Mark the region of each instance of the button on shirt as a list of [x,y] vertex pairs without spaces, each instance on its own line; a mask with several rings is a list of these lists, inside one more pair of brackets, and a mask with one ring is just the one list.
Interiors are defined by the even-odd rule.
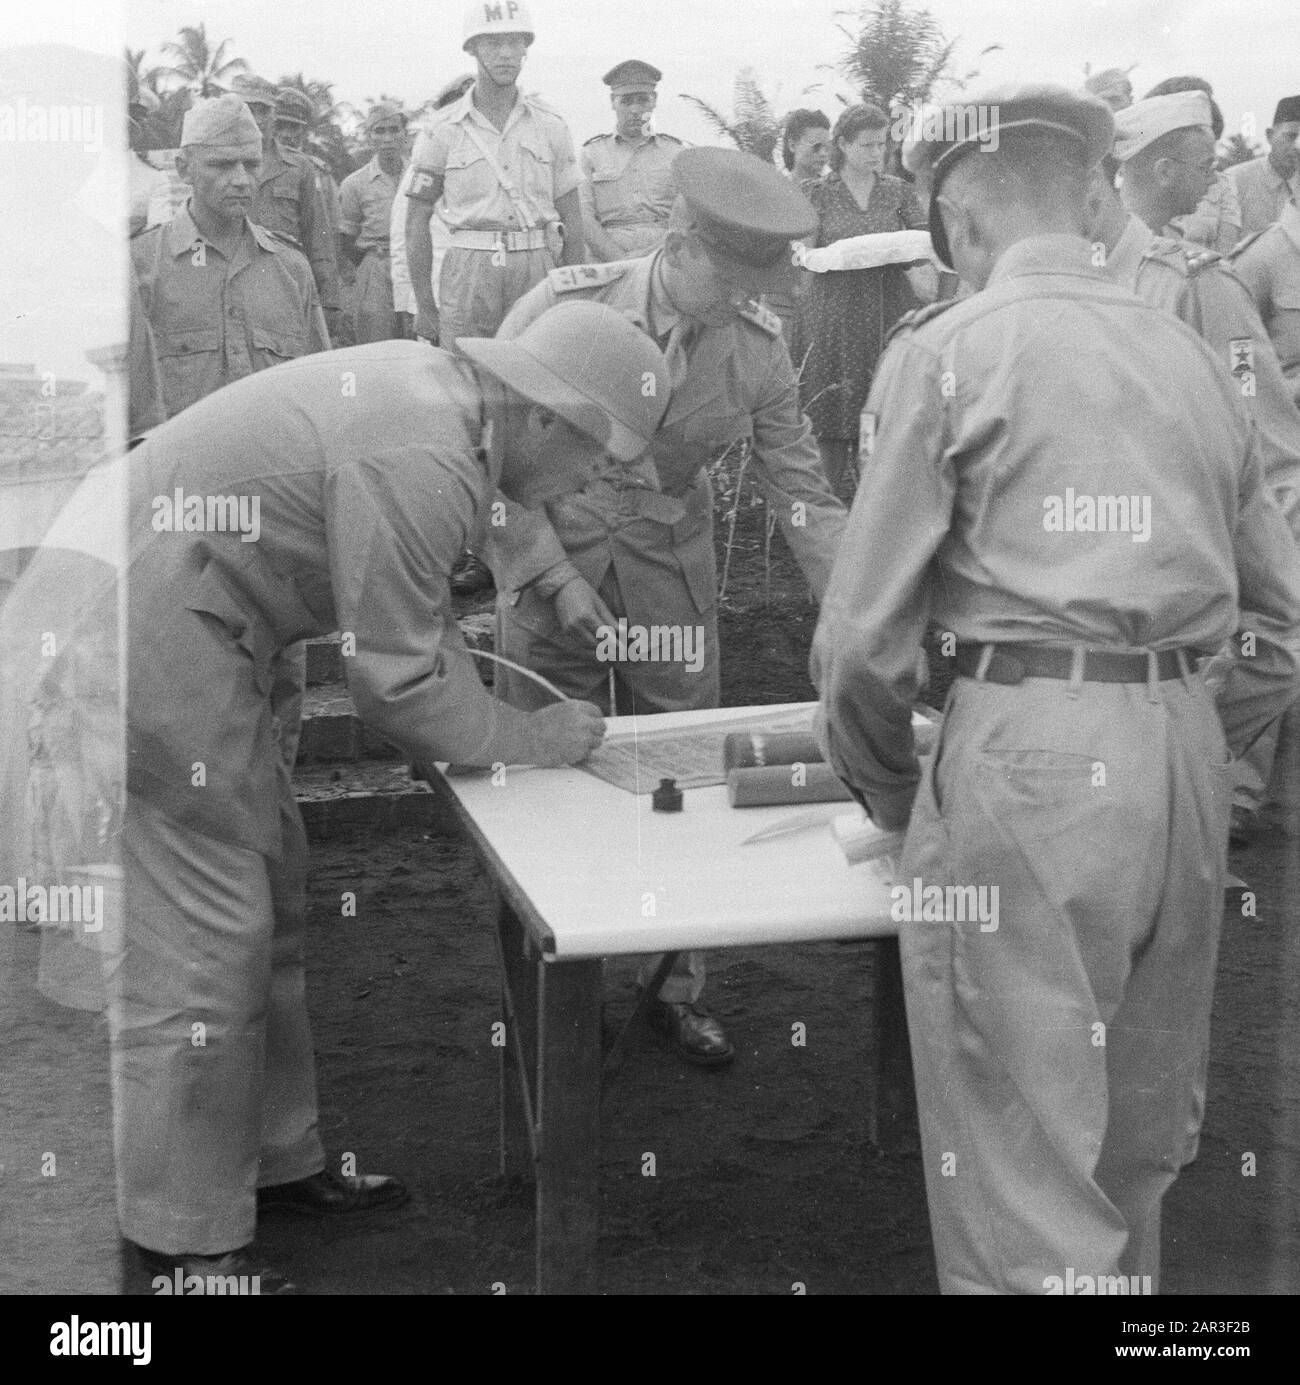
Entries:
[[302,254],[250,221],[230,260],[200,235],[187,205],[170,223],[146,231],[131,241],[131,252],[145,310],[154,333],[168,419],[223,385],[286,360],[329,349],[329,338],[310,268]]
[[1240,206],[1243,235],[1250,235],[1264,229],[1278,219],[1286,202],[1300,200],[1300,171],[1294,171],[1286,180],[1276,172],[1266,155],[1245,163],[1232,166],[1225,171],[1233,184]]
[[638,254],[656,248],[663,237],[677,190],[671,172],[672,162],[685,143],[671,136],[656,134],[639,142],[628,141],[616,132],[591,139],[583,145],[578,159],[583,176],[582,197],[584,212],[598,223],[623,250]]
[[520,96],[501,131],[473,104],[473,88],[446,110],[448,115],[416,144],[409,197],[429,203],[432,178],[442,178],[444,187],[438,213],[449,229],[516,230],[529,229],[484,154],[468,132],[471,127],[520,194],[533,227],[559,222],[556,201],[579,187],[581,180],[571,136],[563,119],[535,96]]
[[388,246],[392,205],[398,192],[399,180],[384,171],[376,155],[362,168],[349,175],[341,185],[339,230],[344,234],[355,237],[359,249]]
[[[985,290],[899,330],[881,360],[866,405],[876,418],[876,434],[827,592],[813,649],[813,668],[830,728],[828,748],[836,769],[890,828],[906,823],[918,776],[909,721],[919,682],[917,652],[929,621],[967,641],[1083,644],[1090,647],[1219,649],[1238,629],[1238,591],[1260,645],[1248,677],[1278,689],[1291,678],[1294,625],[1300,612],[1294,541],[1263,482],[1255,427],[1232,380],[1206,346],[1180,323],[1101,276],[1082,237],[1050,235],[1023,240],[1002,255]],[[1144,538],[1131,521],[1128,531],[1051,527],[1062,511],[1076,517],[1078,496],[1136,496],[1149,521]],[[1234,744],[1276,715],[1276,698],[1262,696],[1240,713],[1260,724],[1224,726]]]

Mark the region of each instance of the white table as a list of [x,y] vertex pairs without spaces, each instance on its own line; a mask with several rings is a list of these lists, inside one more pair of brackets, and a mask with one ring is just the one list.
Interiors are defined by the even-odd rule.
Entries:
[[[526,1148],[537,1185],[537,1267],[539,1292],[584,1292],[594,1287],[601,1057],[601,957],[617,955],[844,939],[881,939],[868,1134],[887,1147],[909,1126],[912,1099],[895,925],[889,918],[889,882],[874,864],[849,866],[827,825],[745,846],[745,838],[797,814],[836,816],[852,809],[851,803],[732,809],[724,786],[684,790],[683,812],[654,812],[649,795],[634,795],[578,769],[507,768],[502,774],[440,775],[433,786],[475,845],[501,894],[498,929],[508,1041],[503,1053],[502,1171],[507,1172]],[[608,735],[748,719],[763,711],[783,720],[809,704],[610,719]]]

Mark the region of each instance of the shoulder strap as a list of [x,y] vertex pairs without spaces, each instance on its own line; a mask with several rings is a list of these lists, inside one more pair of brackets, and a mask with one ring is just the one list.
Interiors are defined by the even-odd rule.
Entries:
[[535,229],[539,224],[537,216],[529,206],[522,192],[506,174],[492,152],[467,119],[463,124],[464,131],[482,154],[492,172],[505,192],[521,221],[526,229]]
[[562,266],[547,272],[547,280],[556,294],[601,288],[619,279],[627,272],[628,262],[613,262]]

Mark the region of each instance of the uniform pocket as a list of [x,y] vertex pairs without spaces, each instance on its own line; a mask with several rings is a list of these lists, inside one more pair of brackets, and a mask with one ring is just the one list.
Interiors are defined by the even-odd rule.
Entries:
[[222,336],[220,329],[205,328],[156,333],[156,353],[161,358],[184,357],[219,351],[221,346]]
[[308,353],[308,345],[301,333],[255,326],[251,332],[253,344],[255,350],[275,359],[267,363],[272,364],[279,360],[293,359]]

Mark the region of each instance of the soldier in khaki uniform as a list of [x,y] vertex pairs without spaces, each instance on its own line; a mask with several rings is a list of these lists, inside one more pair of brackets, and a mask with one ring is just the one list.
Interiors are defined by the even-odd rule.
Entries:
[[[128,796],[122,846],[126,898],[123,956],[110,961],[118,1199],[122,1230],[151,1272],[242,1273],[259,1268],[247,1258],[258,1216],[274,1209],[330,1218],[404,1200],[399,1181],[328,1168],[318,1128],[314,1054],[305,1000],[299,893],[306,866],[305,838],[275,736],[275,660],[293,642],[341,629],[356,640],[347,680],[359,714],[417,761],[559,765],[581,761],[604,735],[598,708],[570,701],[525,714],[488,696],[464,647],[446,583],[466,536],[482,524],[496,486],[521,504],[539,504],[586,481],[596,466],[642,454],[670,397],[663,359],[650,343],[614,312],[592,304],[564,304],[514,342],[466,341],[462,357],[412,342],[386,342],[327,353],[239,381],[156,430],[129,458]],[[238,501],[241,524],[189,524],[192,497],[202,517],[205,497]],[[180,490],[186,515],[165,509]]]
[[1233,185],[1239,201],[1243,234],[1248,236],[1265,229],[1279,218],[1286,202],[1300,200],[1300,152],[1296,143],[1300,137],[1300,96],[1288,96],[1277,102],[1272,123],[1265,133],[1270,147],[1268,153],[1258,158],[1229,167],[1225,173]]
[[[464,49],[475,57],[478,69],[474,85],[421,140],[408,193],[407,254],[410,278],[418,303],[416,334],[451,348],[460,335],[484,336],[494,334],[512,305],[558,263],[580,263],[586,255],[578,188],[581,180],[569,130],[557,112],[539,98],[521,93],[517,81],[534,34],[526,5],[479,0],[466,10]],[[435,206],[452,235],[440,276],[440,306],[435,305],[430,282],[432,251],[428,219]]]
[[[895,898],[939,1284],[945,1293],[1067,1293],[1085,1275],[1099,1292],[1158,1293],[1160,1205],[1181,1163],[1208,1030],[1225,875],[1232,753],[1240,751],[1300,689],[1300,557],[1262,474],[1254,424],[1222,363],[1185,325],[1104,278],[1087,237],[1089,172],[1112,145],[1113,117],[1102,103],[1052,87],[989,91],[973,108],[997,113],[996,139],[920,141],[906,162],[928,181],[935,253],[978,292],[904,318],[882,359],[868,399],[876,432],[815,635],[812,668],[822,696],[827,754],[882,829],[905,833]],[[958,669],[939,742],[920,771],[909,727],[922,637],[929,621],[956,635]],[[1229,642],[1245,622],[1256,656],[1232,658],[1228,677],[1252,686],[1223,725],[1197,663]]]
[[669,215],[678,193],[671,174],[674,157],[685,145],[681,139],[651,130],[661,70],[634,58],[618,64],[603,76],[616,117],[616,131],[586,140],[578,157],[584,180],[581,191],[587,242],[594,260],[612,262],[647,254],[660,247],[667,232]]
[[[1209,100],[1198,90],[1144,99],[1118,115],[1115,154],[1123,171],[1124,196],[1132,214],[1117,242],[1113,191],[1093,185],[1109,209],[1109,230],[1097,229],[1109,247],[1106,272],[1150,302],[1174,312],[1204,338],[1233,378],[1258,428],[1265,479],[1300,541],[1300,419],[1269,337],[1247,289],[1217,254],[1156,236],[1152,228],[1163,225],[1198,202],[1213,171],[1214,147]],[[1245,843],[1260,832],[1259,809],[1266,798],[1282,723],[1263,734],[1240,758],[1232,828],[1235,841]]]
[[[675,397],[649,452],[663,491],[615,471],[548,508],[544,517],[510,510],[504,527],[489,532],[498,591],[498,649],[513,660],[542,672],[565,691],[608,707],[607,683],[613,669],[619,713],[659,712],[716,707],[720,696],[712,489],[705,467],[727,446],[745,439],[752,444],[755,473],[815,595],[820,598],[843,529],[844,509],[829,488],[804,414],[778,319],[754,300],[782,280],[790,267],[790,240],[811,231],[816,215],[801,194],[771,166],[738,151],[688,148],[678,155],[674,175],[681,192],[664,246],[649,256],[619,263],[560,268],[517,304],[499,334],[514,337],[556,301],[591,299],[618,308],[666,350]],[[700,954],[684,954],[654,1014],[683,1058],[705,1065],[728,1061],[734,1052],[716,1020],[700,1009],[704,965]],[[673,662],[601,661],[597,632],[623,618],[632,626],[690,626],[702,633],[703,659],[697,672]],[[519,707],[538,705],[535,685],[502,668],[497,679],[498,693]]]
[[329,340],[309,265],[292,245],[250,220],[262,153],[261,136],[247,106],[234,95],[196,103],[185,115],[177,168],[192,187],[191,199],[172,221],[145,231],[131,241],[131,258],[159,361],[166,416],[171,417],[229,382],[289,359],[329,349]]
[[1245,239],[1229,256],[1234,271],[1250,291],[1269,334],[1296,403],[1300,407],[1300,207],[1288,201],[1276,223],[1265,230]]
[[357,265],[354,333],[357,344],[394,337],[394,302],[390,263],[389,231],[392,209],[403,170],[406,119],[399,106],[380,102],[366,116],[365,129],[373,155],[368,163],[345,178],[341,191],[340,247]]
[[236,77],[231,84],[233,93],[241,97],[248,106],[262,134],[263,156],[251,217],[254,222],[288,239],[304,253],[313,271],[329,330],[334,334],[338,328],[340,307],[336,243],[330,225],[329,214],[315,168],[304,155],[286,149],[274,135],[275,109],[280,96],[277,88],[263,78],[249,75]]

